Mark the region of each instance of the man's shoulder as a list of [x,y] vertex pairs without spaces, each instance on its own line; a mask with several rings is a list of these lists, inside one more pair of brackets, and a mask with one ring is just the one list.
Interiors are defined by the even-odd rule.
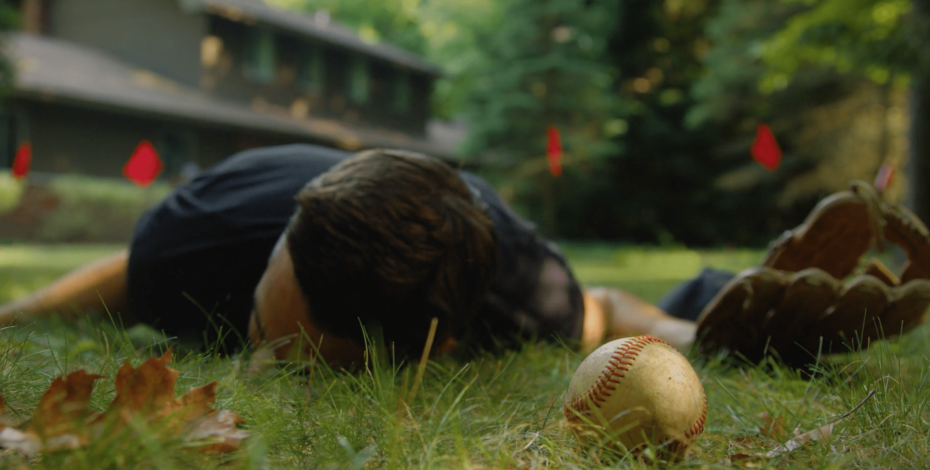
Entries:
[[241,168],[260,166],[314,164],[333,165],[350,155],[346,151],[320,146],[308,144],[289,144],[279,146],[255,148],[243,151],[233,155],[214,167],[215,171],[229,171]]
[[536,237],[536,225],[524,219],[514,212],[507,202],[503,200],[490,183],[478,176],[466,171],[460,171],[460,176],[466,183],[476,198],[485,204],[494,223],[498,236],[503,238]]

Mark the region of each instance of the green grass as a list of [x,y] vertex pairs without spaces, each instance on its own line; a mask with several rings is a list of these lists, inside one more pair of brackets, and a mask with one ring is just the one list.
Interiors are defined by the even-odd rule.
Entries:
[[[181,371],[178,392],[216,380],[220,383],[217,407],[240,412],[253,434],[240,451],[220,456],[204,456],[184,448],[178,440],[144,433],[94,443],[80,450],[46,454],[32,460],[0,450],[0,468],[32,467],[53,469],[146,468],[599,468],[647,465],[600,448],[582,449],[566,427],[560,410],[564,392],[583,355],[557,344],[534,344],[500,356],[482,356],[466,362],[446,357],[430,362],[422,385],[414,400],[398,413],[398,398],[415,371],[379,357],[368,371],[352,374],[331,371],[321,364],[312,364],[306,374],[282,367],[257,376],[246,374],[246,355],[225,358],[194,351],[179,351],[174,367]],[[673,468],[726,468],[730,454],[771,450],[779,442],[757,437],[749,451],[738,444],[748,436],[758,436],[761,411],[784,417],[786,429],[812,430],[850,409],[873,389],[878,393],[861,410],[837,426],[829,445],[811,444],[787,456],[753,463],[758,468],[925,468],[930,456],[930,394],[927,390],[930,330],[924,326],[899,341],[880,343],[867,352],[838,357],[816,370],[812,379],[776,364],[740,368],[723,365],[720,358],[694,358],[693,362],[703,382],[709,402],[708,426],[687,459]],[[96,387],[92,406],[102,410],[113,397],[113,375],[125,359],[136,365],[167,347],[155,334],[138,329],[128,333],[103,322],[81,322],[73,326],[53,323],[0,330],[0,391],[16,421],[24,422],[54,376],[81,368],[108,376]],[[583,282],[631,289],[654,302],[670,286],[707,266],[739,269],[756,263],[762,252],[737,250],[700,252],[603,246],[570,245],[565,248]],[[75,264],[116,248],[62,248],[0,246],[0,300],[9,300],[10,292],[27,290]]]
[[4,303],[32,292],[79,265],[105,256],[122,248],[118,246],[106,245],[0,245],[0,303]]
[[608,245],[596,245],[567,243],[562,246],[563,251],[570,260],[576,277],[584,284],[590,286],[603,286],[620,288],[642,297],[651,302],[656,302],[669,290],[679,283],[695,276],[704,268],[715,268],[737,272],[757,264],[763,257],[765,251],[744,249],[698,251],[681,248],[663,248],[619,247]]

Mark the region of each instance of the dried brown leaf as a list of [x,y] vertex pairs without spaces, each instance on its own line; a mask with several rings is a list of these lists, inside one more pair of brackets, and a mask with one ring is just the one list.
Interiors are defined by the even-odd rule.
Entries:
[[118,371],[115,383],[116,397],[103,414],[92,413],[88,408],[94,382],[103,376],[88,374],[82,370],[55,379],[42,397],[33,414],[32,425],[24,432],[2,425],[4,403],[0,397],[0,448],[13,449],[32,455],[42,450],[70,449],[85,445],[95,436],[120,429],[130,420],[140,420],[145,423],[156,424],[161,432],[182,436],[185,441],[192,443],[202,452],[223,452],[237,449],[250,432],[238,428],[244,421],[234,412],[225,410],[217,411],[212,408],[216,395],[216,382],[193,389],[176,399],[174,389],[179,373],[167,367],[173,358],[170,350],[159,358],[151,358],[135,369],[127,362]]
[[32,421],[26,432],[0,425],[0,448],[14,449],[27,454],[36,454],[40,449],[53,450],[79,447],[88,441],[86,423],[95,416],[89,409],[89,402],[95,381],[103,377],[80,370],[55,379],[41,398],[32,415]]
[[86,421],[91,415],[89,404],[94,382],[104,376],[92,374],[87,374],[83,369],[55,379],[41,398],[32,415],[32,421],[27,432],[33,432],[43,440],[59,437],[70,433],[83,431]]
[[762,459],[757,450],[764,447],[766,440],[759,436],[738,436],[730,441],[731,452],[728,456],[731,463],[746,467],[744,466],[758,461]]
[[807,432],[800,435],[788,441],[784,445],[779,446],[765,454],[766,458],[772,458],[790,452],[807,444],[812,441],[826,442],[832,437],[833,430],[836,424],[840,422],[843,418]]
[[788,435],[784,427],[784,419],[780,415],[774,418],[771,417],[768,412],[762,412],[759,416],[763,423],[763,425],[759,429],[761,435],[776,440],[781,440]]
[[170,349],[160,358],[150,358],[137,368],[133,368],[128,361],[119,368],[115,382],[116,396],[106,413],[142,413],[149,416],[159,412],[176,399],[174,390],[179,372],[167,367],[172,359],[172,353]]
[[42,445],[41,440],[33,433],[28,434],[13,428],[3,428],[0,432],[0,448],[15,450],[28,455],[34,455],[41,449]]
[[193,427],[187,434],[188,440],[196,442],[203,442],[207,444],[198,448],[199,451],[206,453],[226,452],[238,449],[240,444],[250,433],[237,427],[238,424],[243,424],[244,420],[235,413],[227,410],[215,410],[192,423]]
[[191,390],[175,399],[174,390],[179,373],[167,367],[173,358],[170,350],[160,358],[150,358],[136,370],[127,363],[120,368],[116,380],[117,396],[107,413],[118,413],[120,417],[140,416],[152,422],[159,422],[168,432],[181,432],[187,442],[207,441],[207,445],[197,447],[201,452],[220,452],[234,450],[249,433],[235,426],[244,422],[236,413],[224,410],[219,412],[211,407],[216,397],[217,382],[213,382]]
[[175,423],[186,423],[203,417],[215,411],[209,406],[215,402],[217,385],[216,381],[206,385],[192,389],[179,398],[167,404],[161,412],[160,417],[168,418]]
[[758,455],[747,454],[743,453],[736,453],[734,454],[730,454],[729,457],[730,461],[735,464],[747,462],[753,462],[759,459]]
[[0,448],[16,449],[26,453],[33,447],[37,448],[40,444],[37,438],[34,437],[31,439],[22,432],[12,428],[7,427],[7,420],[5,414],[5,404],[1,395],[0,398]]
[[763,441],[760,437],[756,436],[740,436],[733,439],[732,443],[737,447],[750,448],[757,447],[763,445]]
[[0,431],[1,431],[8,426],[8,422],[7,418],[5,414],[5,404],[1,395],[0,398]]

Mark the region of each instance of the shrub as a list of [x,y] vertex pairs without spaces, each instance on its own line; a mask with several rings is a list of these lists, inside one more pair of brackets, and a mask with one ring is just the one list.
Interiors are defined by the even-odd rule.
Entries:
[[49,188],[59,202],[57,207],[44,216],[36,235],[40,241],[51,242],[106,242],[129,241],[136,222],[145,210],[168,194],[172,188],[166,183],[156,183],[146,188],[140,188],[124,181],[75,175],[56,176],[49,184]]
[[13,178],[9,172],[0,172],[0,215],[4,214],[14,209],[19,205],[23,191],[23,184]]

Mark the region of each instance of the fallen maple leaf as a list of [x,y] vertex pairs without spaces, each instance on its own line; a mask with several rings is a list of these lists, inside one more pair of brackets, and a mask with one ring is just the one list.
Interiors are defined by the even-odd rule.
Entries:
[[74,432],[85,424],[85,420],[92,415],[88,408],[94,382],[104,376],[92,374],[87,374],[83,369],[64,376],[54,379],[34,410],[29,430],[43,439],[66,435]]
[[189,440],[206,443],[198,449],[203,453],[226,452],[237,449],[244,438],[248,437],[249,433],[236,427],[239,424],[244,424],[244,420],[237,414],[228,410],[219,410],[197,421],[187,435]]
[[150,358],[137,368],[133,368],[128,361],[123,364],[118,371],[115,381],[116,396],[110,406],[110,410],[117,412],[142,413],[151,414],[159,411],[176,398],[174,390],[179,373],[166,365],[172,361],[172,354],[169,349],[161,358]]
[[179,398],[175,398],[174,389],[179,373],[167,367],[173,358],[170,350],[159,358],[151,358],[135,369],[127,361],[119,370],[115,381],[116,397],[104,413],[93,413],[88,408],[94,382],[103,377],[80,370],[54,380],[36,407],[29,427],[24,432],[3,425],[4,403],[0,396],[0,448],[14,449],[32,455],[42,450],[55,450],[76,448],[85,445],[105,431],[111,434],[136,419],[149,424],[155,424],[160,432],[182,436],[185,441],[193,444],[202,452],[222,452],[236,450],[249,433],[236,427],[244,422],[236,413],[226,410],[216,411],[211,406],[215,401],[217,383],[213,382],[191,390]]
[[[27,454],[36,454],[40,449],[53,450],[75,448],[87,443],[87,436],[82,432],[88,421],[95,416],[87,409],[94,382],[103,376],[89,374],[81,370],[62,377],[55,378],[41,398],[33,413],[31,423],[25,432],[9,427],[0,427],[0,447],[18,450]],[[0,406],[0,417],[5,410]]]

